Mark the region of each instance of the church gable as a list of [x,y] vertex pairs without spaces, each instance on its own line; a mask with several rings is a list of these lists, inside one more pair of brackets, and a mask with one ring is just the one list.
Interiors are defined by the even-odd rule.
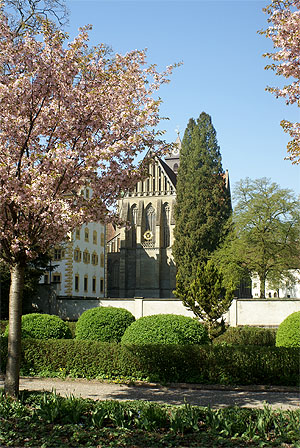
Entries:
[[159,158],[155,158],[154,160],[150,162],[148,169],[149,175],[146,179],[139,181],[136,185],[133,191],[127,192],[126,197],[160,196],[161,195],[175,195],[176,191],[176,176],[174,172],[170,169],[168,165]]

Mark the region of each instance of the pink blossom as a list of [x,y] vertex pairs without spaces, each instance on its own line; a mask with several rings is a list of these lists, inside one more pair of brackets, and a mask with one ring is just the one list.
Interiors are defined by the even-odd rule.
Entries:
[[[266,69],[273,69],[277,75],[281,75],[287,78],[292,78],[291,83],[282,88],[270,87],[265,89],[275,94],[276,98],[281,97],[285,98],[287,104],[296,104],[300,107],[300,7],[300,0],[273,0],[271,4],[263,10],[269,15],[268,21],[270,25],[265,31],[261,31],[261,33],[272,39],[274,47],[277,51],[272,53],[267,53],[263,56],[273,59],[274,63],[266,66]],[[289,133],[292,139],[288,144],[288,158],[295,164],[300,164],[300,123],[292,123],[284,120],[280,123],[285,132]]]

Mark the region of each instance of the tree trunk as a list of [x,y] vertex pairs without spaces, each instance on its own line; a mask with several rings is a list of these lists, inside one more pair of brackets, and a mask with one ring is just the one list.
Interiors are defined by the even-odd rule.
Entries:
[[265,273],[263,274],[259,274],[260,284],[260,298],[261,298],[265,299],[265,295],[266,279],[266,275]]
[[11,267],[11,280],[9,300],[9,323],[8,346],[8,359],[6,368],[5,385],[5,393],[16,398],[19,392],[19,373],[20,367],[21,345],[21,327],[22,305],[22,299],[24,283],[24,266],[17,264]]

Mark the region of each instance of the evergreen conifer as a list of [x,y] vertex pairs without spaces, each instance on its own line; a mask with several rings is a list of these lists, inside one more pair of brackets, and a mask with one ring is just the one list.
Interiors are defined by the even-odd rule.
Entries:
[[181,299],[184,289],[188,290],[190,284],[197,277],[197,266],[206,264],[210,256],[219,246],[225,235],[226,224],[231,214],[231,204],[229,187],[226,183],[225,174],[222,167],[220,149],[217,142],[216,133],[210,116],[203,111],[197,120],[190,119],[184,134],[180,156],[180,164],[178,172],[176,189],[177,195],[175,213],[176,226],[174,232],[175,240],[173,248],[173,252],[177,269],[177,287],[175,292]]

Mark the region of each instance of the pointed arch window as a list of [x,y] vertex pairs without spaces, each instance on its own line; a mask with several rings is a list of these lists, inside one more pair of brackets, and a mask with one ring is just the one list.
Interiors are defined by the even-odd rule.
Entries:
[[131,208],[131,221],[132,227],[131,225],[132,241],[132,247],[135,247],[136,245],[136,233],[137,217],[138,211],[137,204],[133,204]]
[[170,245],[170,205],[167,203],[166,202],[163,206],[163,247],[169,247]]
[[145,218],[145,231],[150,231],[152,234],[152,240],[153,242],[155,241],[155,237],[156,219],[156,215],[154,207],[153,208],[152,204],[149,204],[146,209]]

